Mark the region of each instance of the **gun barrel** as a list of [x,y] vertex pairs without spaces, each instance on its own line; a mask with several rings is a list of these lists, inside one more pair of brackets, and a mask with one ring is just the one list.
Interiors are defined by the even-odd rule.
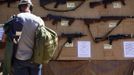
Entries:
[[88,36],[87,35],[80,32],[78,33],[63,33],[62,32],[61,37],[70,37],[75,38],[84,36]]
[[112,44],[112,41],[122,39],[134,38],[134,35],[132,34],[117,34],[115,35],[109,35],[109,36],[105,38],[101,37],[96,37],[95,40],[97,43],[102,41],[109,40],[109,44]]
[[107,9],[107,5],[113,3],[111,2],[119,1],[123,4],[121,5],[126,5],[125,0],[101,0],[103,1],[90,2],[89,4],[90,8],[94,8],[95,7],[103,4],[105,9],[106,7]]

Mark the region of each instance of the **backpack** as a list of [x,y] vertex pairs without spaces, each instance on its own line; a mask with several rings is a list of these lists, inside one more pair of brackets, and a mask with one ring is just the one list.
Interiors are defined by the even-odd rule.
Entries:
[[33,51],[33,58],[32,56],[33,62],[40,64],[47,63],[52,59],[56,49],[58,45],[58,37],[56,32],[49,28],[45,26],[38,26],[36,31],[35,34],[35,43]]

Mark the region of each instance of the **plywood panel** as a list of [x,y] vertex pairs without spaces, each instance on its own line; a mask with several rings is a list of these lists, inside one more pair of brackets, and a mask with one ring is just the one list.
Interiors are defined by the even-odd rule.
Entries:
[[[129,39],[113,41],[112,49],[104,49],[104,44],[107,44],[108,42],[109,41],[105,41],[98,43],[94,43],[85,24],[80,20],[75,20],[73,24],[70,26],[61,26],[59,22],[57,25],[52,25],[51,21],[45,21],[46,26],[47,26],[51,28],[57,32],[59,36],[62,32],[67,33],[82,32],[85,34],[87,34],[87,36],[79,38],[77,38],[73,40],[74,46],[70,48],[66,48],[64,47],[62,52],[58,59],[59,60],[129,60],[123,57],[123,41],[128,41],[126,40],[133,41],[134,39]],[[39,2],[38,0],[32,0],[34,5],[33,13],[37,15],[42,17],[47,15],[49,13],[58,15],[67,16],[78,18],[97,18],[100,16],[130,16],[134,15],[134,9],[133,11],[134,4],[134,0],[125,0],[126,2],[126,6],[122,6],[121,8],[113,8],[113,4],[109,4],[107,8],[108,9],[103,8],[103,5],[97,7],[93,9],[89,8],[89,2],[94,0],[92,0],[86,1],[81,7],[74,11],[66,12],[59,12],[47,11],[40,7]],[[0,5],[0,23],[3,23],[7,21],[7,20],[10,16],[18,13],[17,4],[18,2],[14,3],[11,3],[11,7],[9,8],[8,9],[7,4],[4,4]],[[91,58],[78,58],[77,55],[77,42],[80,41],[90,41],[91,43]],[[108,21],[106,22],[102,22],[91,24],[91,30],[93,34],[94,37],[101,36],[102,36],[110,30],[109,25],[110,22],[118,22],[116,21]],[[127,20],[123,20],[123,22],[110,34],[118,34],[122,33],[127,34],[134,33],[134,28],[133,30],[134,24],[134,19],[125,19]],[[56,56],[59,51],[59,50],[63,44],[66,40],[66,38],[63,38],[59,40],[59,46],[54,56]],[[61,8],[65,9],[64,5],[63,5],[59,8]],[[53,7],[53,4],[52,4],[47,7]],[[77,2],[76,4],[78,4]]]

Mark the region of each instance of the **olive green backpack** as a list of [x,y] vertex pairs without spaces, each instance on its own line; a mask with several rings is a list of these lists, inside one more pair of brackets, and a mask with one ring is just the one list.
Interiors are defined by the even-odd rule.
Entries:
[[33,51],[34,49],[33,53],[34,51],[33,56],[32,60],[33,58],[33,62],[41,64],[46,63],[47,63],[51,60],[58,45],[58,37],[56,33],[56,32],[49,28],[45,26],[38,26],[36,31],[35,34],[35,43]]

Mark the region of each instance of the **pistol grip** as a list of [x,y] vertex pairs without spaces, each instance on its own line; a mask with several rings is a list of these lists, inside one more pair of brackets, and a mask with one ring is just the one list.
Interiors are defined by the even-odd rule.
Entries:
[[112,45],[113,40],[109,40],[109,44]]
[[54,8],[58,8],[59,4],[58,1],[54,6]]
[[124,0],[121,0],[121,2],[123,5],[127,5],[126,4]]
[[107,8],[107,4],[104,4],[104,8]]
[[71,26],[74,21],[74,19],[73,19],[69,21],[69,26]]

